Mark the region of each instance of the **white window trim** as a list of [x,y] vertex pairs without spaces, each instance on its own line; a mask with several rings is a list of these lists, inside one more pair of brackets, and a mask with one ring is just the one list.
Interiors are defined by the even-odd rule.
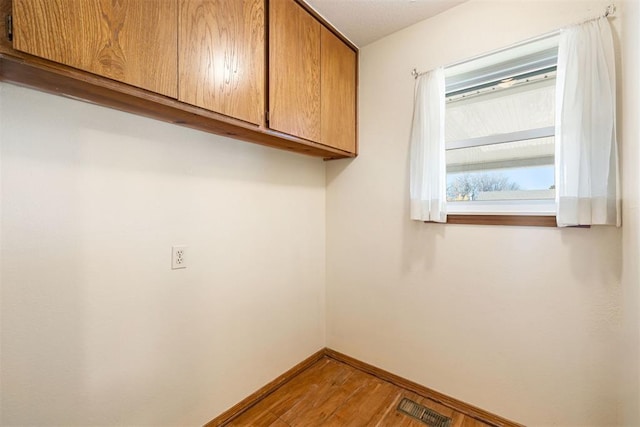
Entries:
[[514,132],[467,139],[463,140],[453,141],[446,143],[446,151],[451,150],[481,146],[521,141],[548,137],[555,136],[555,127],[551,126],[549,127],[537,128]]
[[447,202],[447,214],[489,215],[520,215],[525,216],[529,215],[552,216],[556,216],[556,202],[551,198],[546,200],[511,200],[489,201],[455,201]]

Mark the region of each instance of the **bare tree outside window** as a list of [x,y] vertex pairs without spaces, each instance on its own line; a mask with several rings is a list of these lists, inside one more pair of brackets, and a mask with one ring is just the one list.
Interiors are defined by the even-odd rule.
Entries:
[[480,193],[485,192],[508,191],[513,191],[520,190],[519,183],[511,182],[507,176],[497,173],[487,173],[483,174],[471,173],[467,173],[456,177],[447,187],[447,201],[470,201],[477,200]]

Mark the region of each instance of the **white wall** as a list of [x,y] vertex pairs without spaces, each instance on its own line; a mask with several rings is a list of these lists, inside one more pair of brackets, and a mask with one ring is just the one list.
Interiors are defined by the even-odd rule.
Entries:
[[638,122],[640,114],[640,3],[635,0],[628,0],[623,3],[622,27],[623,31],[622,73],[621,110],[621,137],[623,149],[622,153],[623,213],[624,224],[622,241],[623,249],[623,336],[621,352],[622,380],[621,384],[624,421],[626,426],[640,426],[640,269],[640,167],[640,128]]
[[[528,425],[615,425],[621,423],[620,360],[622,312],[621,271],[622,267],[621,230],[608,227],[577,229],[423,224],[409,220],[407,181],[408,146],[414,81],[410,75],[411,69],[427,70],[500,48],[603,13],[610,1],[471,1],[362,48],[360,59],[360,156],[355,160],[331,162],[327,169],[327,342],[328,346],[470,403]],[[620,17],[611,19],[619,41]]]
[[[325,165],[321,160],[223,138],[95,106],[0,83],[0,125],[2,189],[1,425],[201,425],[324,346],[325,222]],[[188,244],[188,269],[170,271],[170,247],[175,244]]]
[[[612,20],[622,56],[620,98],[625,227],[570,230],[420,224],[408,220],[406,163],[413,88],[412,67],[424,70],[499,48],[602,12],[610,1],[472,1],[375,43],[361,50],[360,107],[361,154],[357,159],[327,163],[325,219],[325,164],[319,160],[223,138],[0,83],[1,269],[0,425],[190,425],[203,424],[324,345],[326,249],[328,346],[514,420],[533,425],[639,425],[640,299],[638,289],[639,230],[638,69],[638,3],[618,2],[619,16]],[[189,269],[170,271],[170,246],[188,244]]]

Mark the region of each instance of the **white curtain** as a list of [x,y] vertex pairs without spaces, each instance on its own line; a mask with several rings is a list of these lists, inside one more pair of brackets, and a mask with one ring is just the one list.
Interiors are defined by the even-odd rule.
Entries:
[[441,67],[417,77],[410,150],[410,201],[411,219],[423,221],[446,222],[446,175],[444,121],[445,117],[445,84],[444,69]]
[[559,226],[602,224],[620,225],[618,162],[616,138],[616,99],[614,51],[611,30],[607,18],[601,18],[564,30],[561,35],[558,56],[556,115],[556,197],[558,205],[557,221]]

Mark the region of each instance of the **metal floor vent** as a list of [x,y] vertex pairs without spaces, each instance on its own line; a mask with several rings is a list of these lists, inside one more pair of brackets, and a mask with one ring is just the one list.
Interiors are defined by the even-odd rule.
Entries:
[[451,419],[440,414],[411,400],[407,398],[403,398],[397,408],[398,411],[403,413],[422,422],[431,427],[450,427]]

